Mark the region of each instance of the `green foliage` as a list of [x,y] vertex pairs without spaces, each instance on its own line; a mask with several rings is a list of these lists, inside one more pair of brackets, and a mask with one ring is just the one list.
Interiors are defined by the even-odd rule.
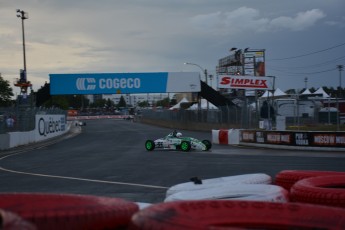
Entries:
[[121,96],[118,104],[117,107],[126,107],[126,102],[123,96]]
[[149,105],[150,104],[146,101],[140,101],[142,102],[138,102],[137,105],[140,107],[148,107]]
[[10,86],[10,85],[9,81],[3,79],[3,78],[0,73],[0,106],[7,106],[11,105],[11,97],[14,96],[12,89]]
[[57,95],[59,96],[53,96],[48,100],[43,103],[43,106],[48,108],[53,107],[55,107],[66,110],[69,108],[69,103],[67,98],[65,97],[67,96],[63,96]]
[[170,105],[170,101],[168,97],[165,98],[156,102],[156,106],[169,107]]

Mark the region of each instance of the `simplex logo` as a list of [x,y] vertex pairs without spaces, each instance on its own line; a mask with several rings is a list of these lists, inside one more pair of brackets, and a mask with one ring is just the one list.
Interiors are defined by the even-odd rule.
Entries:
[[76,81],[76,86],[78,90],[95,90],[96,86],[96,79],[94,78],[78,78]]
[[39,117],[37,125],[38,131],[40,136],[46,136],[52,134],[57,134],[57,133],[65,131],[66,126],[65,117],[63,116],[54,115],[50,116],[43,116]]
[[102,78],[98,79],[98,84],[97,83],[95,78],[78,78],[76,81],[76,86],[78,90],[95,90],[97,85],[98,85],[99,88],[100,89],[122,89],[129,88],[127,89],[136,88],[140,88],[141,86],[141,82],[140,78]]
[[229,88],[248,89],[271,89],[272,87],[271,81],[272,79],[271,77],[241,76],[231,76],[225,75],[227,76],[220,76],[219,79],[218,84],[219,88]]

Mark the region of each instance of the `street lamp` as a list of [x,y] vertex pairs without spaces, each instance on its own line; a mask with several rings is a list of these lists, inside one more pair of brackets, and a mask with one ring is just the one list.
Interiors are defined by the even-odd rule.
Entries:
[[206,84],[208,84],[207,75],[207,69],[202,68],[200,65],[193,63],[186,62],[183,64],[188,65],[194,65],[200,68],[204,74],[205,76],[205,80]]

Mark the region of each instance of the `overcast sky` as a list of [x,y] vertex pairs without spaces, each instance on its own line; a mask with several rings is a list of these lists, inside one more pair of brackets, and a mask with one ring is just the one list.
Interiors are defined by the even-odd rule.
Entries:
[[[325,86],[335,88],[339,86],[339,72],[335,67],[340,64],[345,64],[345,0],[339,0],[128,0],[0,0],[0,72],[4,78],[12,83],[15,78],[19,77],[19,69],[23,69],[23,59],[21,19],[16,17],[16,8],[29,12],[29,19],[25,20],[26,57],[27,61],[28,78],[33,84],[36,91],[49,79],[49,73],[100,73],[201,71],[197,66],[182,64],[186,62],[195,63],[208,70],[209,74],[214,74],[219,59],[230,54],[229,49],[233,47],[241,48],[266,49],[266,75],[276,76],[276,86],[284,91],[288,89],[302,89],[305,85],[305,78],[308,77],[307,88]],[[342,87],[345,87],[345,71],[343,73]]]

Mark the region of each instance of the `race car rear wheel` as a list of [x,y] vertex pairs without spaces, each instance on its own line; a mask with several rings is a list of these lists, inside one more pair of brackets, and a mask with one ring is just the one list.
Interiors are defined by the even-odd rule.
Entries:
[[206,150],[207,150],[211,149],[212,145],[212,143],[208,140],[203,140],[202,143],[206,146]]
[[190,151],[191,147],[191,146],[190,142],[184,141],[182,141],[180,146],[181,150],[186,152]]
[[150,140],[147,140],[145,143],[145,147],[147,151],[151,151],[155,149],[155,145],[154,141]]

